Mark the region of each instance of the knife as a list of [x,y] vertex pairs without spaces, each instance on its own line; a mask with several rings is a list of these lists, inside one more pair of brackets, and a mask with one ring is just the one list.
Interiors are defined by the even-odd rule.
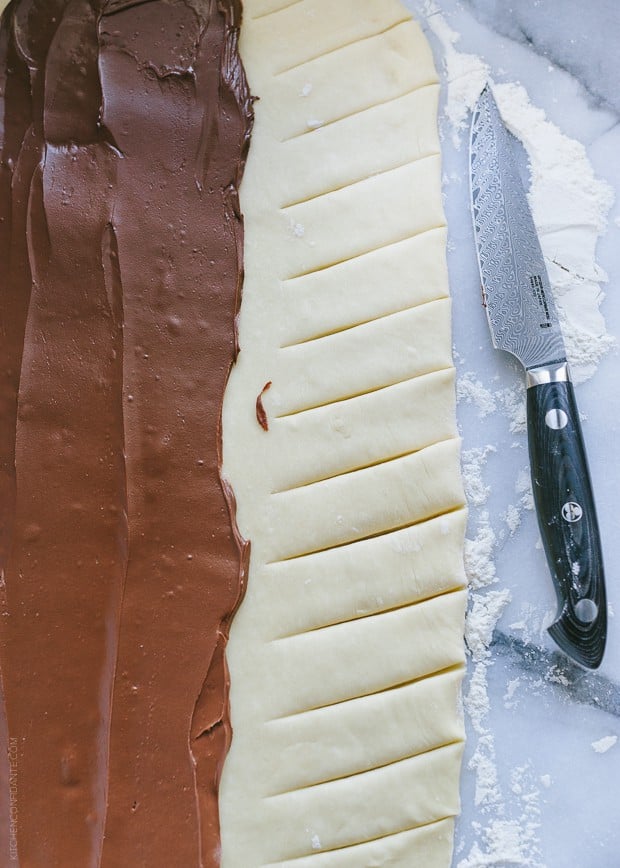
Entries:
[[561,330],[540,244],[516,162],[514,147],[516,141],[505,127],[489,87],[485,87],[473,111],[470,145],[471,204],[483,298],[494,346],[513,354],[525,367],[527,391],[527,428],[534,500],[543,544],[558,600],[558,613],[548,632],[561,650],[581,665],[594,670],[600,665],[604,652],[607,629],[607,609],[601,543],[582,433]]

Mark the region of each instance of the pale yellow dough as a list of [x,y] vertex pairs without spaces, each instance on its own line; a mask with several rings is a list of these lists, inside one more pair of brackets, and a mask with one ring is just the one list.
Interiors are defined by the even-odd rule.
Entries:
[[[252,546],[247,595],[233,623],[228,649],[234,738],[220,784],[222,868],[397,868],[450,868],[453,818],[459,809],[459,777],[463,731],[458,699],[463,669],[464,578],[462,556],[465,516],[455,416],[454,382],[437,125],[438,84],[429,47],[404,6],[394,0],[247,0],[240,48],[256,103],[256,124],[240,198],[246,226],[244,293],[240,319],[240,358],[231,375],[223,411],[223,467],[237,497],[239,529]],[[273,383],[263,397],[269,431],[258,425],[255,400],[267,382]]]

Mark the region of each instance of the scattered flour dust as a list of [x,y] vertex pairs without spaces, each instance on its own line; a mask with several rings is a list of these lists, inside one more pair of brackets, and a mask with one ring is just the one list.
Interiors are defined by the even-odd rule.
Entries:
[[478,519],[478,527],[474,538],[465,540],[464,558],[466,572],[470,589],[476,591],[495,583],[498,581],[493,554],[497,539],[495,532],[491,525],[488,512],[483,510]]
[[[472,824],[476,838],[468,855],[458,862],[457,868],[498,868],[502,866],[543,866],[538,839],[541,820],[539,784],[542,779],[537,778],[530,763],[512,770],[507,804],[498,776],[494,736],[489,723],[490,705],[488,687],[488,671],[492,664],[490,648],[494,629],[510,599],[509,590],[495,590],[473,594],[466,622],[466,642],[473,661],[473,669],[464,698],[464,707],[477,738],[474,751],[467,768],[475,774],[474,802],[481,814],[489,815],[490,819],[483,824],[477,821]],[[508,685],[507,694],[511,700],[518,686],[516,681]],[[518,819],[507,818],[509,813],[518,813]]]
[[541,863],[532,861],[532,849],[529,842],[533,839],[539,826],[539,821],[533,820],[525,827],[521,821],[512,821],[498,818],[493,820],[485,827],[480,829],[483,850],[476,842],[468,858],[458,862],[458,868],[499,868],[505,866],[531,866]]
[[509,429],[511,433],[524,433],[526,430],[526,395],[524,379],[519,379],[514,387],[501,389],[496,392],[496,398],[499,405],[509,421]]
[[[522,143],[528,155],[531,182],[529,200],[553,288],[574,380],[579,383],[593,376],[601,359],[614,344],[599,309],[604,296],[600,286],[609,279],[596,261],[596,243],[607,227],[609,212],[613,203],[613,193],[608,184],[596,177],[583,144],[566,136],[554,123],[547,119],[544,111],[531,103],[525,88],[515,83],[493,84],[493,92],[506,125]],[[457,51],[460,35],[452,30],[432,0],[422,5],[430,29],[442,45],[447,94],[444,112],[451,129],[453,144],[459,148],[470,121],[470,112],[485,84],[491,80],[489,67],[480,57]],[[521,418],[514,420],[515,430],[524,430]],[[506,410],[511,417],[515,407],[506,406]]]
[[458,378],[456,388],[457,400],[473,404],[477,409],[479,418],[483,419],[497,410],[497,401],[495,395],[484,386],[471,372],[467,372]]
[[607,281],[607,275],[596,263],[596,246],[599,236],[606,230],[608,213],[613,203],[613,194],[610,187],[596,176],[582,144],[564,135],[556,125],[547,120],[543,110],[532,105],[524,88],[515,84],[500,84],[493,88],[502,115],[508,127],[522,142],[528,154],[531,177],[529,200],[557,303],[568,355],[575,380],[581,382],[591,377],[595,372],[601,359],[614,344],[614,340],[608,333],[599,306],[604,297],[600,284]]
[[[565,135],[530,101],[524,88],[514,83],[493,85],[488,64],[480,56],[457,51],[460,35],[450,27],[434,0],[419,0],[418,6],[442,48],[446,96],[444,112],[453,146],[459,150],[469,126],[471,110],[484,86],[490,82],[505,123],[526,149],[530,172],[529,199],[555,295],[574,381],[581,382],[594,375],[599,363],[614,343],[599,309],[607,276],[596,262],[596,243],[606,228],[613,197],[610,187],[596,177],[583,145]],[[475,775],[475,803],[485,820],[472,822],[473,840],[468,855],[461,855],[456,868],[497,868],[509,865],[544,868],[537,835],[540,827],[540,786],[550,787],[551,777],[538,775],[528,764],[512,770],[510,786],[498,779],[494,736],[491,726],[488,678],[493,662],[490,650],[494,630],[510,599],[509,591],[499,589],[494,554],[499,540],[485,506],[491,490],[484,477],[485,465],[495,446],[480,446],[463,452],[463,479],[475,526],[474,536],[465,542],[465,564],[471,592],[465,637],[472,664],[463,703],[476,739],[468,767]],[[517,435],[526,431],[525,390],[522,379],[514,387],[492,389],[472,371],[461,373],[457,385],[457,399],[473,406],[480,420],[498,412],[507,419],[510,432]],[[523,511],[534,509],[529,469],[521,471],[515,481],[516,502],[500,516],[511,535],[517,532]],[[540,613],[523,612],[523,624],[513,623],[510,628],[522,630],[524,641],[540,639]],[[518,702],[519,678],[507,684],[504,702],[507,709]],[[617,736],[608,736],[592,743],[593,751],[603,753],[616,745]],[[547,680],[560,680],[561,674],[549,671]]]
[[508,590],[487,591],[483,594],[471,594],[470,607],[465,628],[465,641],[475,663],[482,663],[490,657],[489,647],[491,643],[493,632],[506,605],[510,602],[511,596]]
[[594,742],[592,742],[591,746],[595,752],[601,754],[605,753],[615,746],[618,740],[618,737],[614,735],[604,737]]
[[479,56],[458,52],[455,47],[461,36],[450,28],[443,16],[439,12],[437,5],[432,0],[428,0],[423,7],[429,26],[442,45],[444,53],[443,59],[448,92],[448,98],[445,108],[445,113],[452,130],[452,140],[455,147],[460,147],[462,133],[468,125],[470,112],[489,77],[490,69]]
[[515,491],[520,497],[521,506],[525,509],[530,510],[534,510],[534,503],[531,476],[528,467],[520,471],[515,484]]
[[490,493],[490,487],[484,483],[482,474],[488,458],[489,454],[496,452],[496,447],[489,445],[462,451],[462,469],[464,488],[468,503],[475,506],[482,506],[487,500]]
[[503,517],[508,527],[511,536],[515,534],[521,523],[521,511],[514,505],[509,505]]

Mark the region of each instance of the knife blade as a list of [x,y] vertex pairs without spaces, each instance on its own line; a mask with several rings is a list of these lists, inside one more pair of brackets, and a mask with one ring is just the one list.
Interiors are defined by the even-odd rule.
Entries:
[[582,432],[559,321],[541,247],[517,165],[515,150],[516,140],[506,128],[488,85],[480,96],[473,112],[470,143],[470,187],[472,212],[483,298],[494,346],[515,356],[526,370],[528,443],[534,500],[542,540],[558,601],[558,612],[548,632],[563,652],[585,667],[595,669],[600,665],[605,648],[607,628],[607,606],[600,536]]

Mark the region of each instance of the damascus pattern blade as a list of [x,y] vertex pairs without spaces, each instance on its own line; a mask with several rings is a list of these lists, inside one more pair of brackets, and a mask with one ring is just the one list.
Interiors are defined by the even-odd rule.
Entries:
[[504,125],[490,90],[487,86],[482,93],[474,110],[471,130],[470,153],[472,212],[484,301],[495,347],[511,353],[528,369],[565,361],[565,348],[542,252],[524,188],[517,167],[514,152],[513,138]]

